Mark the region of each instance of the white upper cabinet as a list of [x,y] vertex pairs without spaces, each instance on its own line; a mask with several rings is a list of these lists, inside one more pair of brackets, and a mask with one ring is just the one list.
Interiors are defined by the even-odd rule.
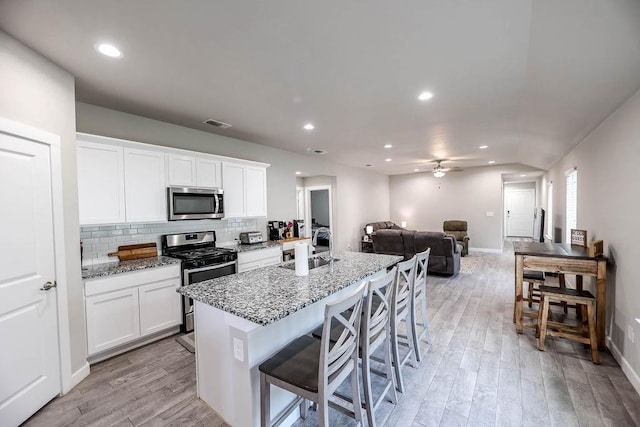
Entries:
[[167,221],[167,210],[166,206],[167,200],[165,174],[165,162],[164,153],[156,151],[127,148],[124,148],[126,217],[126,222],[152,222]]
[[168,176],[168,184],[171,186],[196,186],[196,161],[195,157],[175,154],[167,154]]
[[125,222],[124,164],[123,147],[87,142],[79,140],[77,146],[78,189],[80,225],[121,223]]
[[225,218],[266,217],[267,205],[266,169],[268,164],[146,144],[100,136],[77,133],[77,151],[80,225],[167,221],[167,186],[223,188]]
[[223,181],[225,212],[225,217],[231,218],[252,217],[265,217],[267,212],[266,203],[266,167],[254,166],[224,162],[222,175]]
[[224,162],[222,167],[224,198],[224,211],[225,217],[236,218],[246,216],[245,191],[246,184],[245,173],[245,166],[238,164]]
[[174,154],[167,154],[168,178],[168,185],[174,186],[221,187],[221,161],[205,156],[193,156]]
[[261,167],[246,166],[246,216],[251,217],[261,217],[267,215],[266,208],[267,204],[266,199],[266,169]]
[[212,187],[217,188],[221,187],[222,182],[221,175],[222,162],[218,160],[215,160],[204,157],[196,157],[196,185],[199,187]]

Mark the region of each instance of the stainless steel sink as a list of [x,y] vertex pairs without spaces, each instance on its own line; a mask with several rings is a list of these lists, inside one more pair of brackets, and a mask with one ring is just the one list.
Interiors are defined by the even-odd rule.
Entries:
[[[309,268],[309,270],[326,265],[331,264],[329,263],[339,261],[339,259],[335,258],[331,260],[327,260],[323,258],[319,257],[313,257],[308,260]],[[287,269],[295,270],[295,262],[285,265],[280,266]]]

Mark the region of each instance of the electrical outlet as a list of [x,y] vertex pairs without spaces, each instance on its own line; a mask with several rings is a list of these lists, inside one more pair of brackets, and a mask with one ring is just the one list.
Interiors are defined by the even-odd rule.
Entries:
[[233,340],[233,352],[234,358],[241,362],[245,361],[244,360],[244,348],[243,341],[240,339],[234,337]]
[[634,343],[635,338],[634,333],[634,329],[632,325],[628,325],[627,331],[628,339],[632,342],[630,343]]
[[351,246],[349,245],[347,245],[347,249],[348,251],[352,251]]

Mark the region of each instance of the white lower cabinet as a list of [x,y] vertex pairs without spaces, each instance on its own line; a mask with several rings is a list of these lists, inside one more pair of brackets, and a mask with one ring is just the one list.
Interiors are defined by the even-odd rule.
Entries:
[[180,264],[155,268],[93,279],[85,280],[85,300],[87,332],[88,356],[96,355],[126,344],[133,343],[149,335],[180,325],[182,320],[181,311],[181,296],[175,291],[180,285]]
[[145,285],[139,287],[140,322],[140,330],[141,336],[151,334],[181,323],[181,306],[178,299],[178,304],[176,304],[176,283],[174,279],[170,279],[161,282]]
[[108,293],[87,298],[86,302],[88,351],[89,355],[97,353],[128,342],[140,337],[139,303],[137,287]]
[[240,273],[268,266],[280,264],[282,260],[282,251],[280,245],[268,248],[238,253],[238,273]]

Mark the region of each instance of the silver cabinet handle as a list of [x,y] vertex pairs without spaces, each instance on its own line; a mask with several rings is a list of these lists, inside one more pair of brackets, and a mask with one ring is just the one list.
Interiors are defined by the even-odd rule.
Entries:
[[47,291],[57,286],[57,284],[54,280],[54,282],[47,281],[40,290]]

